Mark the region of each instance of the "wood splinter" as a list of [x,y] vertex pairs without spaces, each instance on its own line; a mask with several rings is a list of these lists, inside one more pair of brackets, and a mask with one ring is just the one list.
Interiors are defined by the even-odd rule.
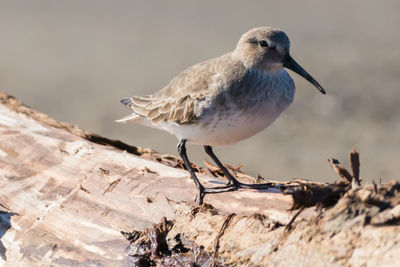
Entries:
[[361,185],[360,170],[360,165],[359,154],[356,150],[356,146],[355,145],[350,153],[350,165],[352,172],[352,176],[350,173],[344,166],[342,166],[338,160],[333,158],[328,160],[329,163],[336,172],[341,178],[341,182],[345,183],[350,184],[354,181],[355,184],[359,186]]
[[359,154],[356,150],[356,146],[354,146],[352,152],[350,152],[350,166],[352,170],[353,174],[353,177],[355,182],[358,186],[361,185],[361,180],[359,175],[360,173],[360,165]]
[[340,163],[337,159],[331,158],[333,159],[328,159],[328,161],[329,163],[336,172],[341,178],[341,181],[349,184],[351,183],[353,179],[352,175],[348,172],[346,168],[340,164]]

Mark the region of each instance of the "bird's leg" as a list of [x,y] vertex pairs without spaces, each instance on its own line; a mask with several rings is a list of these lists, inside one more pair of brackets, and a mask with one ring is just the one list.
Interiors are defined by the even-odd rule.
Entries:
[[227,169],[220,161],[214,153],[211,146],[205,145],[204,148],[205,151],[212,159],[223,172],[229,181],[228,184],[234,186],[235,188],[239,188],[240,187],[240,183],[237,179],[233,177]]
[[198,179],[193,169],[187,156],[186,150],[186,146],[185,145],[187,140],[185,139],[183,139],[179,141],[177,148],[180,155],[183,160],[185,165],[191,176],[199,192],[198,194],[197,201],[201,205],[205,194],[204,189],[205,189],[201,184]]
[[239,182],[236,178],[234,178],[224,165],[219,160],[214,153],[211,146],[205,145],[204,148],[206,152],[223,172],[228,179],[229,181],[228,185],[232,185],[234,189],[233,190],[240,188],[261,189],[267,189],[273,187],[272,183],[256,184],[247,184]]
[[187,170],[190,172],[191,176],[194,181],[197,188],[199,192],[196,200],[198,204],[202,204],[203,203],[203,199],[206,194],[212,194],[225,192],[232,191],[237,189],[236,187],[231,185],[219,187],[209,188],[205,188],[199,181],[196,175],[194,170],[191,166],[190,162],[187,156],[185,144],[186,144],[186,139],[182,139],[178,144],[178,151],[180,155],[183,160]]

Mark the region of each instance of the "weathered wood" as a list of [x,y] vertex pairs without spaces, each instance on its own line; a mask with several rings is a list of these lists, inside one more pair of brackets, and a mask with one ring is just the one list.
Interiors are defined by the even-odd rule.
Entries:
[[[318,265],[337,266],[345,264],[356,266],[373,263],[391,264],[396,263],[399,250],[395,244],[400,241],[399,210],[399,184],[360,187],[349,191],[333,208],[325,209],[319,214],[313,206],[302,211],[288,232],[285,227],[297,212],[290,210],[294,205],[291,195],[283,195],[279,190],[255,191],[246,190],[206,196],[205,202],[211,204],[200,207],[193,202],[196,192],[190,177],[175,157],[161,154],[88,133],[74,126],[56,121],[23,105],[13,98],[0,92],[0,262],[12,266],[58,266],[65,265],[116,266],[133,264],[131,252],[135,242],[130,242],[121,234],[150,228],[164,217],[171,221],[171,228],[166,235],[168,246],[172,247],[178,234],[194,247],[203,246],[208,255],[216,258],[211,262],[235,265]],[[200,179],[208,186],[215,186],[225,181],[219,177],[215,177],[219,171],[210,166],[211,170],[198,169]],[[252,180],[237,169],[236,173],[242,179]],[[160,263],[168,257],[161,253],[157,256]],[[295,182],[289,183],[307,187],[307,182]]]
[[353,150],[350,154],[350,166],[352,170],[354,181],[357,186],[361,185],[360,172],[360,165],[359,154],[356,150],[356,147],[354,145]]

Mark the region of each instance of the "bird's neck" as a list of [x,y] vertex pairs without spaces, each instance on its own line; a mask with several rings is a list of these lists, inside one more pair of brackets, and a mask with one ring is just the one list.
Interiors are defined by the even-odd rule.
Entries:
[[275,75],[281,73],[281,72],[283,69],[283,65],[280,63],[269,63],[259,66],[258,68],[265,72],[266,74],[271,75]]
[[266,73],[267,74],[273,75],[279,73],[280,73],[283,68],[283,64],[280,62],[275,62],[267,61],[261,57],[253,54],[251,53],[247,53],[242,50],[237,49],[232,53],[232,57],[240,61],[243,66],[247,69],[257,69]]
[[255,53],[255,51],[243,49],[242,47],[238,46],[232,53],[232,58],[241,62],[246,69],[251,69],[257,67],[260,63],[261,57]]

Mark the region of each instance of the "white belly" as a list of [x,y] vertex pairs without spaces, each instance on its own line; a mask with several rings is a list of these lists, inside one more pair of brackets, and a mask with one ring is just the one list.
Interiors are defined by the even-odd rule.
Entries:
[[180,139],[186,139],[191,143],[202,145],[218,146],[221,145],[230,145],[253,136],[267,127],[273,122],[290,103],[288,103],[286,107],[282,108],[273,107],[267,103],[265,106],[245,113],[237,112],[238,113],[223,114],[226,116],[221,116],[221,114],[216,114],[210,121],[189,125],[168,125],[165,129],[175,135]]
[[186,139],[191,143],[202,145],[216,146],[233,144],[250,137],[256,134],[264,129],[274,121],[278,117],[277,113],[275,116],[270,115],[266,116],[248,116],[232,117],[228,119],[223,119],[206,125],[202,124],[178,126],[180,127],[173,126],[169,126],[169,131],[175,135],[180,139]]
[[292,98],[282,100],[280,97],[279,99],[271,98],[264,102],[260,102],[256,105],[243,112],[243,110],[236,110],[232,109],[228,112],[224,111],[218,112],[210,116],[195,124],[187,125],[166,124],[162,127],[167,131],[175,135],[180,139],[186,139],[191,143],[202,145],[216,146],[233,144],[253,136],[267,127],[291,104]]

